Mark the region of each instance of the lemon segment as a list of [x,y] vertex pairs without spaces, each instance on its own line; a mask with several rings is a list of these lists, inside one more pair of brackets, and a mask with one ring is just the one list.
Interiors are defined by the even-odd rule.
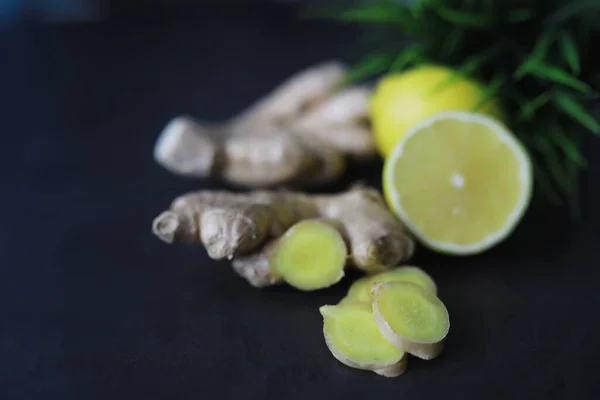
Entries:
[[423,244],[435,250],[455,254],[474,254],[490,248],[508,236],[520,220],[529,205],[532,188],[532,168],[528,155],[516,138],[499,122],[484,115],[465,112],[452,111],[439,113],[416,125],[407,132],[397,144],[385,164],[383,180],[384,193],[389,206]]

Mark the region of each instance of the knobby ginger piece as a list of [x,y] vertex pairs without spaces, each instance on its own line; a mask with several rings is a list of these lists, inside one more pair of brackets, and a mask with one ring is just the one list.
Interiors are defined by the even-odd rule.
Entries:
[[358,303],[342,305],[328,305],[320,307],[320,312],[323,318],[323,331],[326,345],[334,357],[342,363],[353,368],[372,371],[386,377],[395,377],[400,375],[405,371],[407,358],[405,352],[390,343],[380,332],[374,318],[370,306]]
[[340,62],[332,60],[308,67],[292,75],[269,93],[262,98],[258,100],[230,122],[234,134],[247,132],[270,125],[278,127],[287,126],[294,121],[296,121],[308,110],[319,104],[333,93],[347,72],[347,66]]
[[351,285],[346,296],[342,300],[342,302],[356,301],[361,302],[366,302],[370,303],[372,294],[371,290],[373,285],[378,282],[407,282],[416,284],[437,295],[437,287],[433,279],[424,271],[420,268],[413,266],[402,266],[391,270],[360,278]]
[[427,360],[435,358],[442,352],[445,339],[449,331],[450,325],[448,312],[443,302],[434,294],[413,283],[403,282],[380,282],[373,286],[373,298],[372,307],[375,320],[383,336],[394,345],[408,353],[420,358]]
[[[304,220],[318,218],[335,221],[347,244],[352,265],[367,272],[386,270],[409,258],[413,254],[414,242],[406,233],[402,224],[386,206],[378,191],[373,189],[356,186],[342,193],[330,195],[312,195],[282,190],[272,191],[255,191],[247,193],[236,193],[224,191],[202,191],[185,194],[175,199],[169,208],[154,219],[152,229],[154,234],[166,243],[179,243],[200,244],[205,247],[209,256],[214,259],[230,259],[252,255],[264,260],[258,253],[263,251],[267,242],[277,239],[295,224]],[[263,267],[261,274],[254,270],[253,276],[267,276]]]
[[369,104],[371,93],[371,89],[365,86],[351,87],[334,94],[320,105],[309,110],[298,120],[292,124],[291,130],[297,135],[318,141],[344,154],[348,154],[355,158],[362,159],[368,159],[378,155],[372,134],[367,125],[369,118]]
[[175,174],[192,177],[203,178],[215,176],[233,184],[250,187],[267,187],[286,182],[292,182],[323,161],[319,160],[310,147],[297,138],[269,125],[245,135],[233,135],[230,126],[210,124],[196,120],[189,116],[178,116],[170,121],[161,133],[154,147],[154,160],[164,168]]
[[270,266],[270,259],[278,244],[278,240],[274,240],[269,242],[257,252],[246,255],[239,256],[232,260],[232,267],[237,274],[248,281],[253,286],[257,288],[264,288],[280,284],[284,282],[283,277],[274,271]]
[[162,213],[154,219],[152,228],[155,235],[167,243],[177,243],[202,244],[211,258],[216,259],[233,258],[233,256],[247,254],[258,249],[270,238],[277,238],[296,222],[304,219],[318,217],[319,213],[315,203],[308,197],[282,191],[274,192],[259,191],[248,193],[236,193],[225,191],[199,191],[185,194],[175,199],[172,203],[170,209]]
[[373,135],[365,122],[369,119],[368,106],[371,90],[365,86],[337,89],[347,70],[346,66],[338,62],[330,61],[311,67],[292,76],[263,98],[258,100],[245,111],[225,122],[216,124],[198,121],[189,116],[179,116],[170,121],[161,133],[154,147],[154,160],[172,173],[194,177],[217,177],[227,182],[241,187],[308,186],[331,181],[339,177],[347,169],[347,159],[362,160],[373,158],[377,156]]
[[390,211],[378,191],[357,186],[355,188],[338,195],[324,196],[315,198],[322,215],[328,219],[337,220],[342,224],[347,241],[351,250],[351,258],[354,266],[368,273],[374,273],[387,270],[413,255],[414,249],[414,242],[407,234],[401,223]]
[[272,270],[291,286],[304,291],[316,290],[329,287],[338,282],[342,279],[348,256],[348,249],[342,236],[336,228],[334,223],[316,219],[308,219],[294,225],[279,238],[275,249],[270,257]]

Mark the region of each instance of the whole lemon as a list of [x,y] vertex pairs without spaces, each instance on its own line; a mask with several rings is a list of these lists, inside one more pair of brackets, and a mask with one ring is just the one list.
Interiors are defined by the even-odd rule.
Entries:
[[[379,151],[384,157],[390,154],[396,143],[409,128],[428,117],[443,111],[472,111],[481,99],[484,93],[484,87],[475,81],[460,76],[452,77],[454,70],[443,66],[428,65],[414,68],[401,73],[388,74],[379,81],[371,99],[370,108],[371,118],[376,141]],[[476,111],[502,121],[502,112],[495,99],[491,99]]]

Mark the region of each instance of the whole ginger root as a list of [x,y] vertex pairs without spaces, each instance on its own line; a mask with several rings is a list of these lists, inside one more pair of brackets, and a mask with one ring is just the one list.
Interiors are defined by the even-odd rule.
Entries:
[[378,272],[391,268],[408,259],[414,251],[414,242],[406,233],[402,224],[387,208],[379,192],[374,189],[356,186],[342,193],[313,195],[284,190],[259,190],[246,193],[236,193],[225,191],[201,191],[184,194],[173,201],[170,208],[155,218],[152,228],[154,235],[168,243],[202,244],[211,258],[232,260],[234,270],[255,287],[269,286],[283,281],[282,276],[272,270],[272,256],[278,249],[280,238],[301,222],[310,219],[323,219],[338,230],[348,247],[348,263],[368,273]]
[[359,86],[336,90],[348,68],[340,63],[331,61],[311,67],[294,75],[239,115],[219,124],[200,122],[188,116],[179,116],[170,121],[159,136],[154,149],[154,158],[157,163],[175,174],[194,177],[217,177],[234,185],[251,188],[262,188],[280,186],[306,186],[334,180],[344,172],[349,160],[365,160],[375,157],[377,153],[371,133],[368,127],[368,104],[372,89]]

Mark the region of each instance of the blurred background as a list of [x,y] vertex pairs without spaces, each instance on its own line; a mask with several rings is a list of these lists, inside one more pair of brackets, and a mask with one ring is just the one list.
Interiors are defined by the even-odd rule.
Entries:
[[[322,3],[324,0],[1,0],[0,5],[0,18],[5,21],[16,21],[26,19],[42,21],[80,21],[99,20],[109,15],[130,10],[148,10],[166,8],[174,8],[208,6],[223,7],[257,5],[268,3],[292,4],[313,3]],[[334,2],[337,0],[325,0],[325,2]]]

